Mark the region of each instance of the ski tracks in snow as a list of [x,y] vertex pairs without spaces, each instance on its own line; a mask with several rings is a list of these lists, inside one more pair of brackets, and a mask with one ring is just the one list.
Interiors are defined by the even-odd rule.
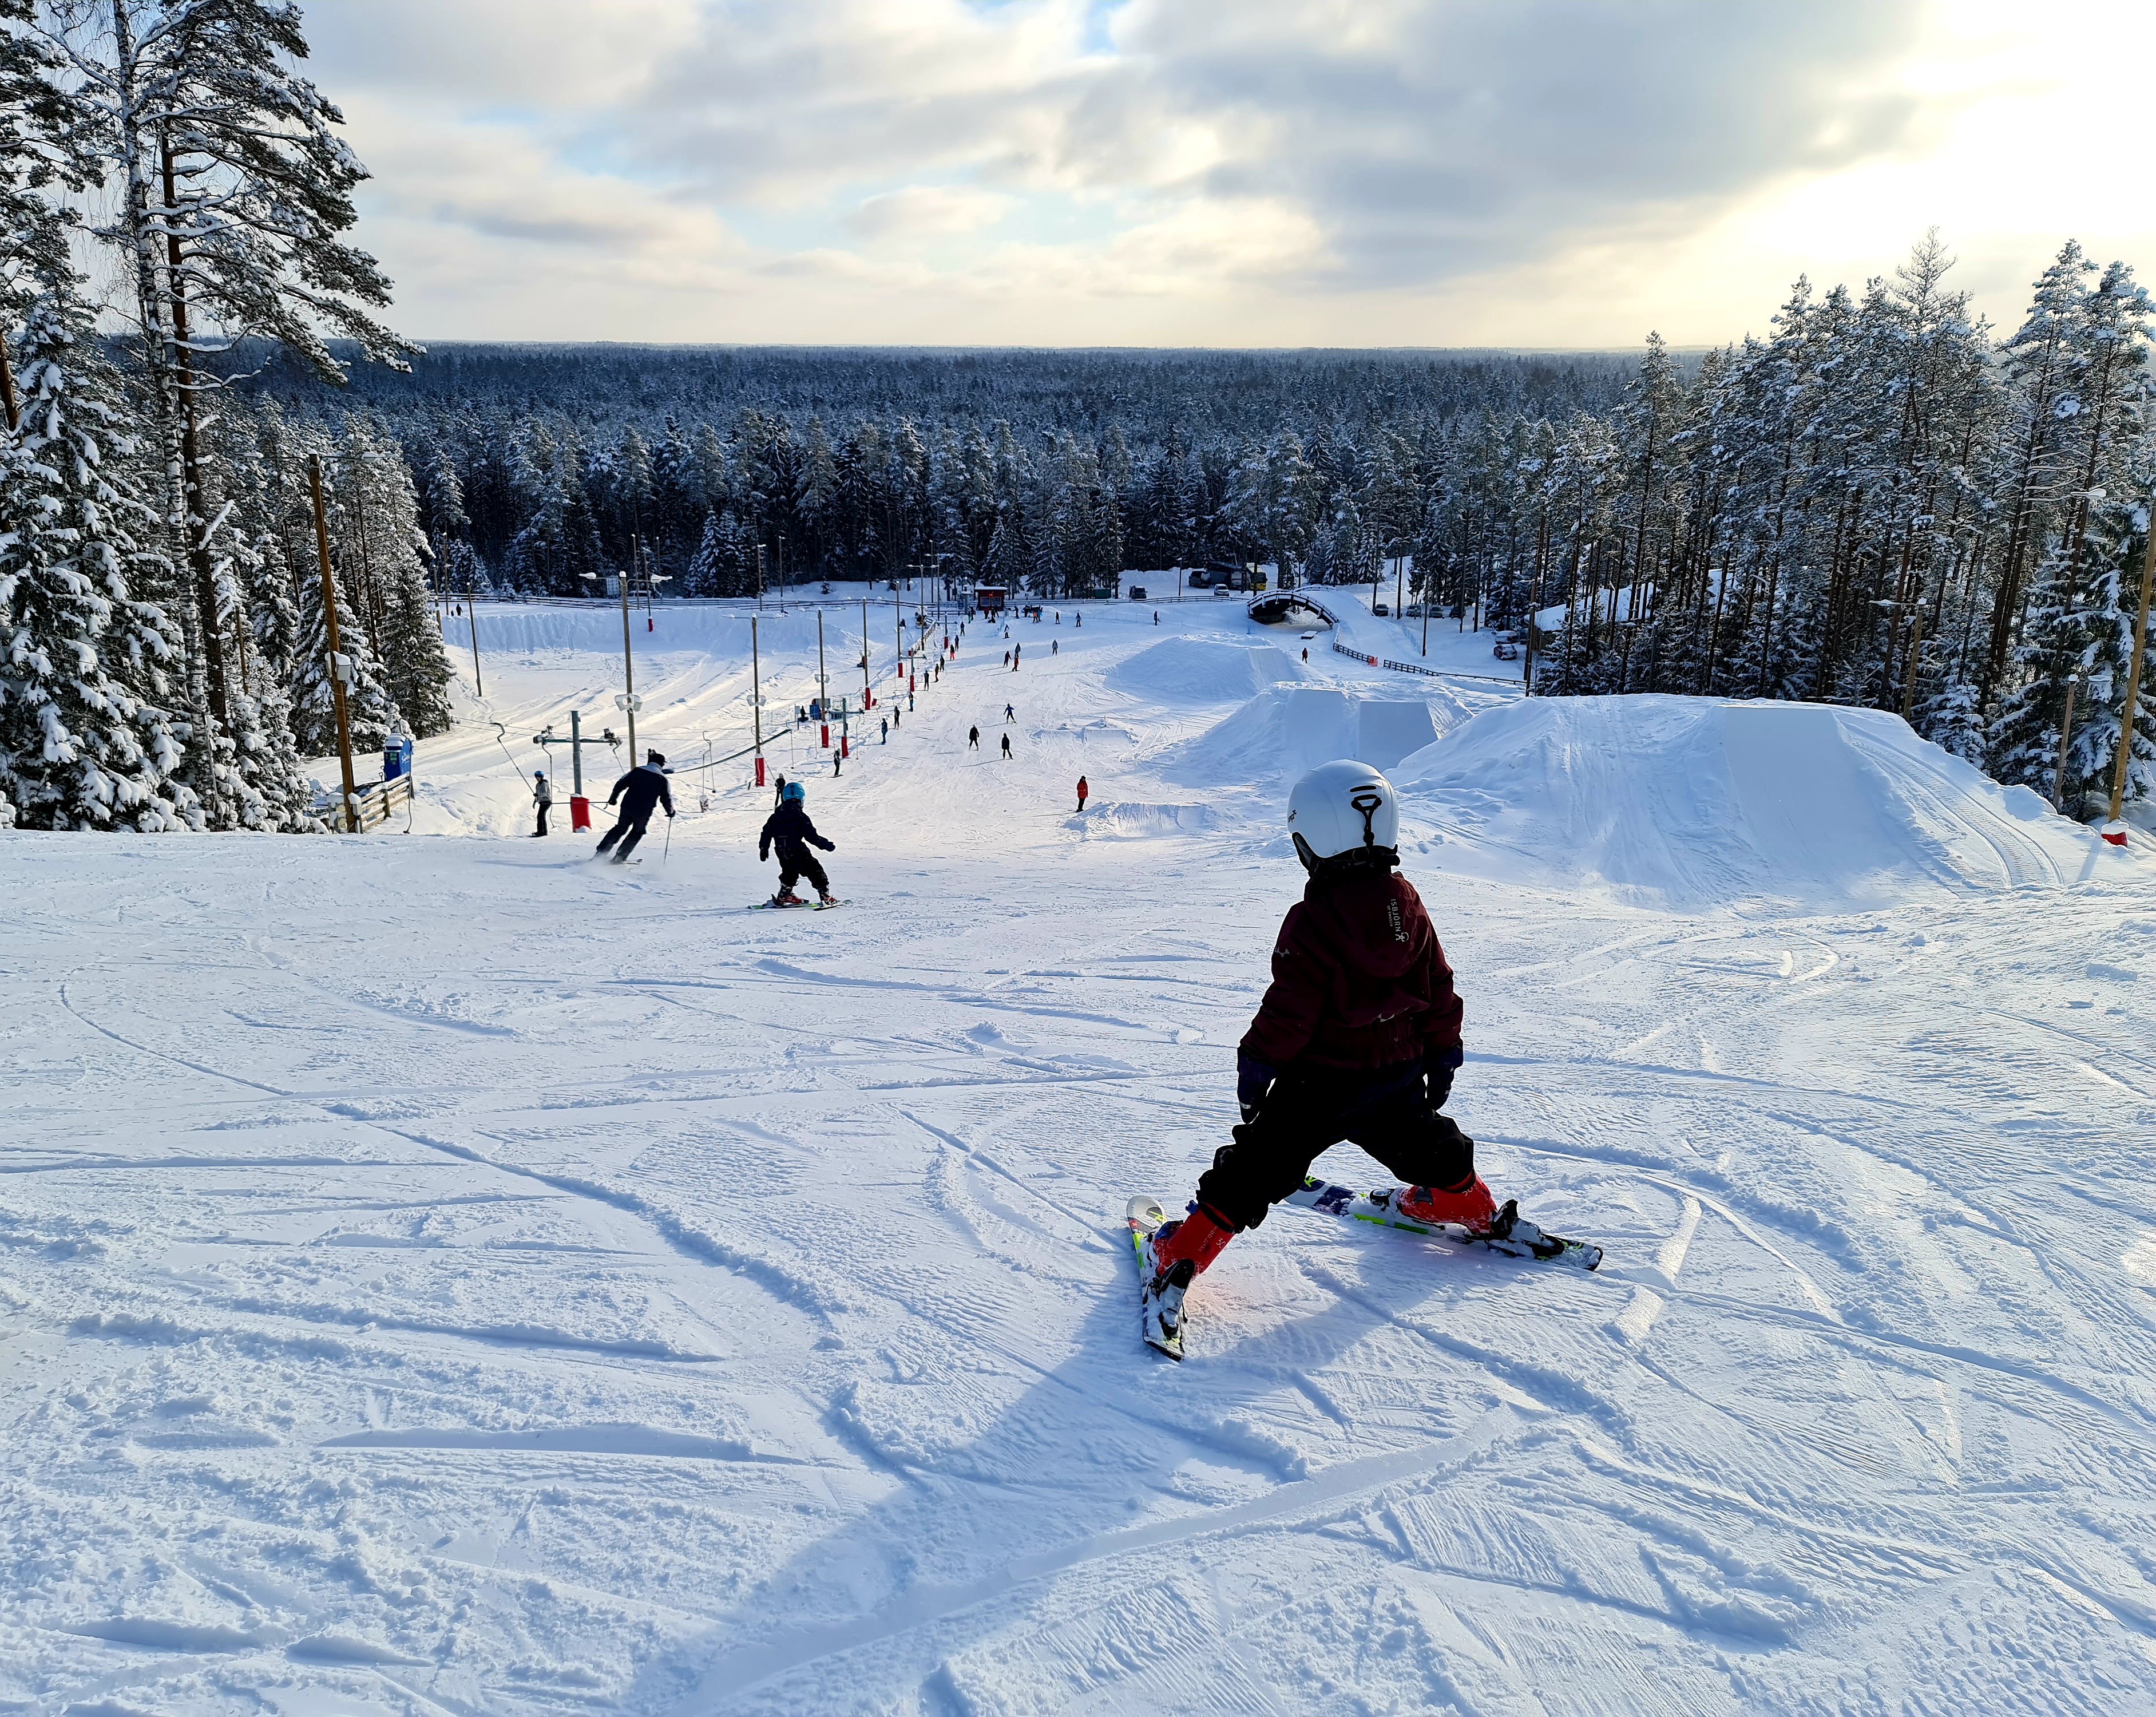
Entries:
[[[211,1714],[246,1699],[350,1711],[904,1712],[2038,1709],[2061,1687],[2090,1711],[2138,1709],[2156,1645],[2156,1406],[2147,1165],[2156,923],[2121,891],[2058,877],[2041,843],[1995,856],[2005,891],[1856,913],[1671,912],[1416,868],[1467,1000],[1469,1056],[1451,1103],[1500,1195],[1609,1250],[1592,1277],[1282,1212],[1232,1247],[1194,1295],[1189,1362],[1168,1368],[1138,1345],[1124,1199],[1184,1196],[1232,1119],[1234,1046],[1263,982],[1270,931],[1300,880],[1224,788],[1215,828],[1073,841],[1063,768],[1134,804],[1165,801],[1113,724],[1152,737],[1214,715],[1140,708],[1096,671],[1160,635],[1103,615],[1014,681],[978,640],[893,738],[813,789],[853,911],[778,922],[738,911],[769,879],[742,851],[769,796],[726,787],[632,882],[514,842],[24,840],[5,849],[37,911],[1,933],[0,1414],[14,1462],[0,1493],[0,1704]],[[1049,780],[964,759],[963,730],[1019,686]],[[549,712],[583,669],[509,664],[504,707]],[[698,717],[733,681],[665,666],[652,682]],[[488,727],[465,736],[475,796],[509,774]],[[1325,1172],[1375,1185],[1382,1171],[1343,1147]],[[512,826],[475,796],[465,826]]]

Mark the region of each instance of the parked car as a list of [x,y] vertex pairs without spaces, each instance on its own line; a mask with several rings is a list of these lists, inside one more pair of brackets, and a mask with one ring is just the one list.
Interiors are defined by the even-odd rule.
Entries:
[[1389,604],[1380,602],[1373,605],[1373,613],[1376,617],[1382,618],[1389,617]]
[[1508,661],[1519,659],[1520,651],[1517,645],[1508,641],[1500,641],[1493,646],[1493,655],[1496,659]]
[[1136,601],[1143,602],[1148,599],[1147,587],[1132,585],[1129,590],[1129,599]]

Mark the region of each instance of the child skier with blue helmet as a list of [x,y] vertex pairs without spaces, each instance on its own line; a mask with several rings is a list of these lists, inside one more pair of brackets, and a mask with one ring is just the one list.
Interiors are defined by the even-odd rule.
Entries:
[[793,892],[796,881],[804,875],[816,887],[821,905],[837,905],[829,890],[829,878],[819,861],[808,850],[810,846],[835,852],[835,845],[819,835],[805,810],[805,785],[795,780],[783,787],[780,804],[763,825],[759,842],[759,861],[767,861],[775,844],[781,866],[780,886],[770,903],[775,907],[803,906],[808,903]]

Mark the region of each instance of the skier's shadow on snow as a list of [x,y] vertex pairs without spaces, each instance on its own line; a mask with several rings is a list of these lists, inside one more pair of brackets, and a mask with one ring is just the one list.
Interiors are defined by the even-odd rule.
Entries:
[[[1350,1293],[1329,1283],[1330,1303],[1219,1351],[1204,1338],[1205,1288],[1193,1291],[1193,1357],[1179,1366],[1143,1345],[1138,1333],[1137,1262],[1126,1257],[1121,1274],[1072,1334],[1070,1355],[1002,1410],[978,1437],[908,1459],[879,1444],[842,1386],[825,1423],[903,1488],[778,1568],[737,1611],[696,1641],[647,1666],[626,1704],[688,1715],[736,1709],[850,1709],[922,1689],[927,1708],[968,1705],[942,1665],[1021,1617],[1027,1584],[1096,1560],[1160,1554],[1125,1535],[1154,1535],[1163,1500],[1181,1505],[1166,1537],[1196,1536],[1206,1529],[1190,1504],[1234,1509],[1306,1475],[1286,1443],[1271,1443],[1250,1411],[1262,1401],[1300,1396],[1299,1441],[1312,1442],[1312,1395],[1302,1378],[1406,1312],[1440,1318],[1445,1303],[1486,1283],[1480,1259],[1455,1277],[1427,1269],[1365,1270]],[[1355,1447],[1335,1422],[1319,1466],[1384,1451]],[[862,1378],[884,1385],[891,1368],[882,1355],[864,1355]],[[966,1342],[954,1333],[948,1385],[963,1381]],[[1378,1249],[1399,1246],[1405,1237],[1372,1234],[1350,1242]],[[1156,1584],[1165,1570],[1137,1565],[1136,1586]],[[1245,1247],[1298,1215],[1281,1210]]]

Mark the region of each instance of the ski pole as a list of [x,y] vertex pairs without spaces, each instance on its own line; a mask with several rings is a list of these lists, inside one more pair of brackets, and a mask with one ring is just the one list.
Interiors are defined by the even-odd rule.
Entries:
[[662,870],[665,866],[668,856],[670,852],[670,840],[671,825],[674,819],[670,814],[665,837],[662,850]]

